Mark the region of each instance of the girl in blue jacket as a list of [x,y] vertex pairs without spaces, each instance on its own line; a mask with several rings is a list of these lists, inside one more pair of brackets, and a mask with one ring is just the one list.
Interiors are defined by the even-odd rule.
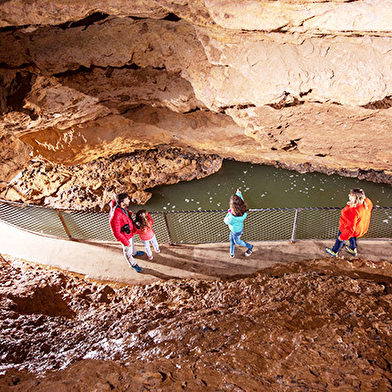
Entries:
[[230,230],[230,257],[234,257],[235,248],[235,244],[246,247],[247,251],[245,252],[245,256],[250,256],[253,251],[253,245],[241,240],[241,236],[243,233],[244,221],[247,216],[247,207],[240,190],[237,188],[236,194],[232,195],[230,199],[230,208],[225,218],[224,219],[224,223],[228,225]]

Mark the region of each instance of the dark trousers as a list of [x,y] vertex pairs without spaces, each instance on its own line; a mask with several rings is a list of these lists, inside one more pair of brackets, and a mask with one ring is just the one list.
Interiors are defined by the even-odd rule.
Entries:
[[[338,236],[334,245],[332,249],[334,251],[332,252],[338,253],[341,249],[343,246],[345,241],[338,240],[341,233],[340,229],[338,235]],[[357,248],[357,239],[356,237],[353,237],[349,238],[349,247],[354,250],[355,249]]]

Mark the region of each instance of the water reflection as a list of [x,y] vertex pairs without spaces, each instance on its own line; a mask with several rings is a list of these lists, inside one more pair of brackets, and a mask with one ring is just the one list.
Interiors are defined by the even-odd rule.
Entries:
[[204,179],[157,187],[151,190],[153,195],[146,205],[147,209],[154,211],[226,209],[230,195],[234,193],[237,187],[241,188],[249,208],[314,207],[343,207],[347,201],[349,192],[351,188],[359,187],[364,189],[367,196],[372,199],[375,206],[392,206],[391,185],[379,184],[357,179],[316,173],[299,173],[267,166],[225,160],[219,172]]

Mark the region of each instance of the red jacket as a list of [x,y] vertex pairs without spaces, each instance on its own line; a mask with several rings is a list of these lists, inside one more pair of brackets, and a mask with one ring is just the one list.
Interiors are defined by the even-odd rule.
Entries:
[[367,197],[362,205],[352,206],[348,205],[341,211],[341,215],[339,223],[340,236],[341,240],[347,240],[352,237],[361,237],[368,231],[373,205],[370,199]]
[[143,229],[137,229],[137,232],[136,232],[139,236],[141,240],[146,241],[150,240],[154,237],[155,233],[153,229],[152,230],[152,226],[154,222],[152,218],[148,212],[146,215],[149,225],[148,227],[144,227]]
[[[125,246],[129,246],[130,240],[134,235],[136,233],[136,229],[133,224],[131,217],[133,213],[130,211],[128,211],[130,217],[127,216],[120,207],[116,206],[115,200],[110,201],[110,208],[111,208],[109,216],[109,221],[111,229],[113,236]],[[129,225],[130,233],[128,234],[121,231],[121,228],[127,224]]]

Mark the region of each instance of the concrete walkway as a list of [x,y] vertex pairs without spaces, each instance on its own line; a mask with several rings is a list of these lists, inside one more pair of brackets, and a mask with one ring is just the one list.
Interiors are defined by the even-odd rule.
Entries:
[[[160,254],[153,253],[154,257],[153,261],[148,261],[146,256],[137,259],[139,265],[143,268],[143,272],[139,274],[129,267],[123,256],[121,245],[116,243],[79,242],[52,238],[33,234],[4,223],[0,221],[0,254],[7,255],[81,274],[91,279],[118,282],[130,284],[146,284],[160,280],[175,278],[202,278],[207,279],[251,274],[256,271],[274,264],[329,257],[325,252],[325,246],[333,246],[334,240],[327,241],[309,240],[292,243],[283,241],[265,242],[254,243],[254,253],[249,257],[244,256],[245,249],[237,247],[235,258],[229,258],[229,243],[173,246],[162,244]],[[392,240],[359,240],[360,257],[374,261],[392,261]],[[348,259],[354,258],[342,250],[340,255]],[[143,246],[137,243],[136,250],[143,250]]]

